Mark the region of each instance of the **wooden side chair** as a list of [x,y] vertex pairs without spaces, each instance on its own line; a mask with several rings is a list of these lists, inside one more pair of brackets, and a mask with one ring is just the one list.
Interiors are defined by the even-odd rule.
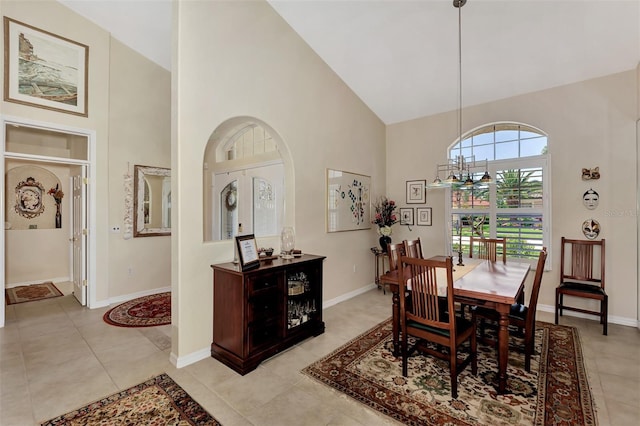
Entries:
[[[400,260],[400,257],[405,255],[405,246],[403,242],[401,243],[392,243],[387,245],[387,254],[389,262],[389,271],[393,271],[398,269],[399,264]],[[386,294],[386,285],[382,282],[383,289],[383,293]]]
[[[411,292],[411,299],[400,297],[401,348],[402,364],[402,374],[406,377],[408,373],[408,356],[416,349],[449,362],[452,398],[457,398],[457,376],[470,363],[473,375],[477,374],[476,324],[474,316],[472,321],[452,315],[448,315],[439,305],[438,284],[443,285],[443,282],[438,282],[438,269],[444,274],[446,283],[448,312],[454,312],[453,275],[453,265],[452,258],[447,256],[445,260],[423,259],[403,256],[399,267],[400,275],[399,288],[402,295],[408,290]],[[470,342],[469,353],[464,357],[458,358],[459,349],[466,341]],[[424,345],[425,341],[436,343],[440,347],[448,351],[440,351]],[[408,344],[409,336],[416,338],[416,344],[409,348]]]
[[[515,326],[521,334],[524,329],[524,340],[525,370],[530,373],[531,358],[534,352],[535,334],[535,325],[538,297],[541,284],[544,267],[547,257],[547,248],[543,247],[539,254],[528,307],[520,303],[512,304],[509,315],[509,324]],[[475,311],[476,317],[480,319],[480,336],[484,340],[484,320],[487,319],[497,323],[499,319],[498,313],[494,310],[478,306],[473,309]]]
[[400,257],[406,255],[405,247],[404,243],[393,243],[387,245],[387,255],[388,253],[390,271],[397,270],[400,262]]
[[[555,311],[555,324],[558,324],[559,314],[561,317],[564,309],[598,316],[603,327],[603,334],[607,335],[608,296],[605,290],[605,239],[597,241],[591,240],[578,240],[562,237],[561,246],[560,285],[556,288]],[[564,305],[564,295],[590,299],[600,301],[600,311]]]
[[[506,238],[477,238],[472,235],[470,238],[470,244],[469,257],[474,258],[474,250],[477,259],[485,259],[494,262],[498,260],[499,256],[501,256],[503,263],[506,263],[506,254],[507,250],[506,243]],[[473,248],[477,246],[477,250]]]
[[422,247],[420,238],[413,240],[404,240],[403,242],[405,250],[406,256],[410,257],[419,258],[423,258]]

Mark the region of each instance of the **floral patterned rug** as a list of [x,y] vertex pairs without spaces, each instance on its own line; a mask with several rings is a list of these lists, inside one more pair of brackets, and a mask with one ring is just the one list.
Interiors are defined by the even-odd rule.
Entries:
[[307,367],[302,372],[374,409],[407,425],[597,425],[597,420],[588,383],[577,329],[538,321],[536,331],[536,353],[531,362],[531,374],[524,371],[524,356],[516,351],[510,351],[509,357],[507,389],[509,393],[498,395],[495,389],[497,366],[497,355],[494,348],[478,343],[478,374],[474,377],[469,366],[458,377],[458,399],[451,399],[448,363],[434,358],[416,353],[409,358],[408,378],[402,376],[400,359],[392,355],[391,323],[389,319]]
[[171,292],[157,294],[141,297],[123,303],[111,309],[104,314],[103,319],[108,324],[121,327],[146,327],[164,325],[171,323]]
[[45,283],[20,286],[5,289],[6,301],[7,305],[15,304],[63,296],[63,293],[51,282],[43,282]]
[[222,425],[194,400],[165,373],[135,386],[117,393],[78,409],[42,423],[47,426],[62,425],[101,425],[105,426],[116,425],[184,425],[217,426]]

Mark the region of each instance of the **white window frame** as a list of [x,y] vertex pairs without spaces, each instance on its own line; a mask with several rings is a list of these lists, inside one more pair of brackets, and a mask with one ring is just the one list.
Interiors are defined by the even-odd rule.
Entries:
[[[464,214],[475,214],[490,215],[490,237],[496,237],[496,219],[499,213],[519,214],[542,213],[543,221],[543,246],[547,248],[548,255],[544,270],[551,270],[551,263],[548,259],[553,259],[551,243],[552,239],[551,206],[551,178],[550,153],[541,155],[488,161],[488,171],[495,180],[498,171],[513,169],[542,168],[543,181],[543,207],[539,209],[520,208],[504,209],[499,209],[495,203],[497,189],[495,184],[490,184],[490,196],[491,204],[489,209],[466,209],[454,211],[451,204],[453,188],[446,188],[445,217],[449,218],[445,231],[445,241],[447,253],[453,254],[454,247],[453,234],[453,215]],[[535,266],[537,259],[515,258],[516,262],[528,262]],[[457,140],[447,151],[448,157],[450,157],[452,149],[459,145]],[[476,131],[487,125],[470,132],[462,138],[463,141],[468,138]],[[545,135],[543,131],[539,134]]]

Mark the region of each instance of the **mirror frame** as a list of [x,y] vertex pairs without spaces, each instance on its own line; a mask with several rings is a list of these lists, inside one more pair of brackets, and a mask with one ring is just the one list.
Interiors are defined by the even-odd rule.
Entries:
[[144,200],[145,176],[156,176],[171,177],[171,169],[168,168],[134,165],[134,195],[133,199],[134,203],[134,237],[161,236],[171,235],[171,228],[146,228],[144,222],[144,217],[143,210]]

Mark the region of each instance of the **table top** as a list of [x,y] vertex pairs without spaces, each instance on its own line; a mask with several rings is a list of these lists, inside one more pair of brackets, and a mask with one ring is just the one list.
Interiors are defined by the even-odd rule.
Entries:
[[[522,290],[524,282],[531,267],[528,263],[509,262],[505,263],[473,259],[466,259],[464,266],[454,265],[454,293],[457,298],[467,298],[505,304],[513,304]],[[399,282],[398,270],[381,275],[380,281],[388,284],[397,287]]]
[[461,297],[467,297],[500,303],[514,303],[516,298],[522,290],[524,282],[530,269],[530,264],[526,263],[508,262],[507,263],[497,262],[481,261],[476,267],[460,278],[454,281],[454,291],[456,296]]

